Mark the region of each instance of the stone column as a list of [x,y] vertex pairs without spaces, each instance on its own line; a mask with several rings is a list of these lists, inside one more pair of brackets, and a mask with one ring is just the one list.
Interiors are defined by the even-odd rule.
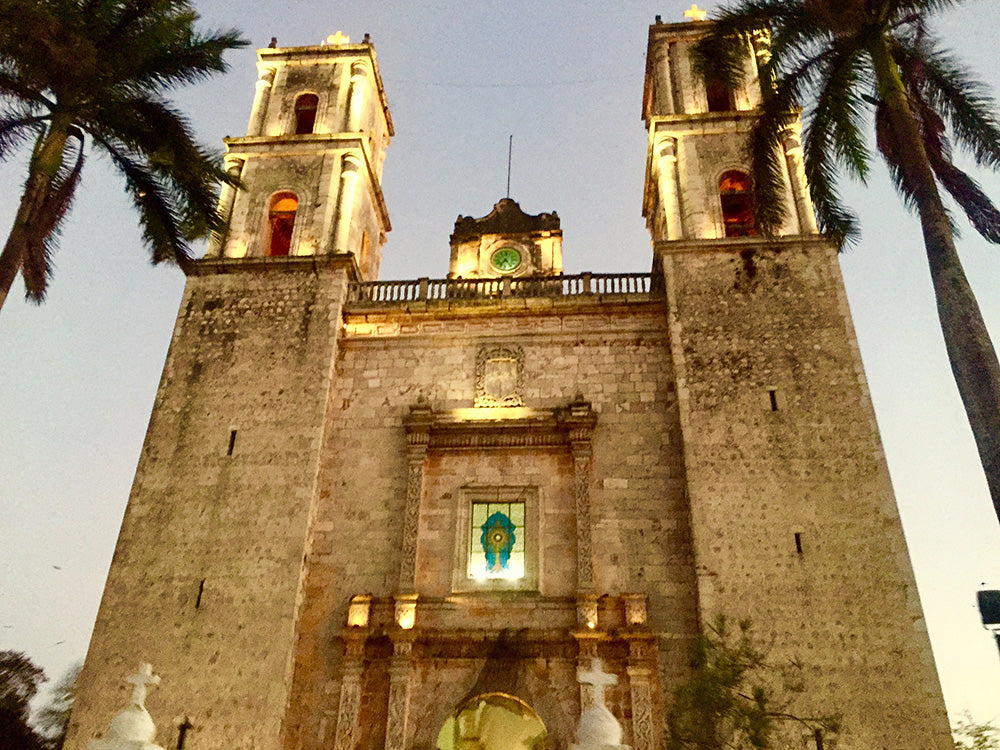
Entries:
[[677,139],[667,136],[657,139],[655,148],[660,202],[663,209],[668,241],[682,239],[685,235],[682,222],[682,215],[679,198],[677,180]]
[[368,634],[366,629],[357,631],[347,631],[344,636],[346,647],[341,679],[341,685],[334,745],[334,750],[353,750],[357,746],[361,697],[361,683],[363,672],[364,645]]
[[[223,249],[228,230],[228,226],[232,216],[232,211],[236,196],[237,190],[234,186],[224,183],[221,188],[218,206],[218,213],[221,220],[226,224],[222,230],[212,232],[206,253],[206,257],[220,257],[223,253]],[[232,157],[226,157],[225,162],[226,171],[229,176],[237,179],[241,176],[244,160]]]
[[429,441],[430,427],[433,421],[433,412],[426,400],[422,396],[415,405],[410,407],[409,413],[403,421],[407,432],[407,479],[398,591],[402,593],[411,593],[416,591],[416,559],[420,508],[423,490],[424,467]]
[[345,154],[342,161],[340,192],[338,202],[334,247],[334,252],[341,253],[348,252],[348,246],[353,216],[353,211],[360,170],[362,164],[360,158],[353,154]]
[[262,67],[257,69],[259,77],[255,85],[255,95],[251,110],[250,118],[247,130],[247,136],[254,136],[262,135],[272,86],[275,75],[275,69]]
[[390,662],[390,680],[386,730],[385,750],[407,750],[407,732],[411,679],[412,639],[396,639],[393,644],[394,652]]
[[782,132],[782,140],[791,190],[798,222],[799,232],[803,234],[814,234],[818,232],[815,216],[808,192],[805,174],[799,128],[795,127],[789,127]]
[[364,64],[356,61],[351,68],[351,76],[349,93],[348,120],[345,129],[350,132],[356,132],[361,130],[361,120],[367,84],[367,70]]
[[655,103],[660,113],[669,115],[674,113],[674,96],[671,72],[670,46],[668,42],[661,42],[655,52],[655,65],[657,86]]

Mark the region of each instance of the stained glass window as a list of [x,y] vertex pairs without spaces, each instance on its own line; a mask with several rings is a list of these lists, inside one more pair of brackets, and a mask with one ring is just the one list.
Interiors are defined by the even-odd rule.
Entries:
[[472,502],[469,562],[469,576],[478,579],[501,579],[516,580],[525,576],[525,502]]

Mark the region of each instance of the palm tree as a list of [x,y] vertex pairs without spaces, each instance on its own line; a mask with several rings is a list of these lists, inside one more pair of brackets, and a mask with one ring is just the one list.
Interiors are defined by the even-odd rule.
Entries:
[[0,257],[0,309],[19,270],[29,299],[40,302],[44,297],[58,225],[70,205],[83,166],[86,136],[125,178],[127,190],[139,212],[144,241],[155,263],[166,260],[183,262],[191,258],[188,241],[220,226],[216,211],[216,189],[220,181],[232,182],[217,160],[195,142],[186,119],[163,97],[169,89],[225,71],[223,52],[247,45],[234,30],[201,34],[193,28],[198,17],[186,0],[0,0],[0,158],[8,157],[15,147],[33,140],[27,179],[13,226]]
[[955,228],[938,187],[943,187],[967,215],[975,229],[991,242],[1000,243],[1000,214],[976,183],[953,163],[949,136],[981,166],[1000,169],[1000,127],[988,92],[929,33],[926,22],[932,13],[959,4],[962,0],[740,0],[717,14],[706,38],[698,44],[697,57],[703,70],[712,70],[734,86],[742,80],[748,44],[766,39],[766,49],[757,48],[765,100],[747,142],[757,199],[757,221],[766,233],[774,233],[782,220],[781,171],[778,148],[781,133],[801,101],[807,103],[803,141],[804,161],[820,229],[842,245],[857,236],[856,218],[838,199],[836,176],[838,167],[864,182],[871,155],[863,130],[873,120],[878,148],[905,203],[919,214],[943,334],[952,369],[972,429],[998,518],[1000,514],[1000,364],[955,248]]

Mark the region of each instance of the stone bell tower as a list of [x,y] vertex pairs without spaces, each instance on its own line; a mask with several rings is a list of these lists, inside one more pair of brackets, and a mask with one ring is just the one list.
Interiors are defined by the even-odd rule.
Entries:
[[393,129],[371,43],[351,44],[339,34],[318,46],[259,50],[259,79],[247,136],[228,139],[227,165],[242,181],[242,189],[221,195],[221,210],[231,218],[228,234],[213,237],[207,256],[186,266],[186,287],[79,687],[66,747],[82,748],[100,735],[121,700],[119,678],[139,658],[154,665],[168,686],[152,705],[162,746],[192,750],[232,747],[280,749],[301,617],[303,566],[311,551],[310,531],[319,492],[318,477],[331,406],[330,397],[348,284],[377,277],[380,249],[390,225],[380,189],[383,157]]
[[348,253],[354,257],[365,280],[377,279],[381,250],[390,227],[381,187],[382,165],[393,128],[373,48],[369,43],[353,44],[339,33],[318,46],[258,50],[258,80],[246,137],[226,139],[226,169],[242,179],[245,189],[225,188],[219,207],[230,223],[227,235],[213,237],[207,257],[309,256]]
[[[672,364],[676,382],[699,614],[703,628],[719,616],[751,619],[759,636],[772,645],[770,659],[807,661],[810,677],[792,710],[799,715],[841,715],[837,747],[950,748],[947,719],[839,270],[838,248],[818,233],[804,178],[797,120],[783,134],[785,222],[775,237],[763,237],[754,224],[754,196],[744,144],[761,96],[756,64],[768,52],[764,36],[747,42],[745,87],[732,92],[719,80],[697,75],[691,48],[710,26],[693,7],[694,22],[651,25],[642,116],[649,132],[643,210],[654,246],[654,272],[662,269]],[[824,747],[822,736],[803,736],[806,748]]]

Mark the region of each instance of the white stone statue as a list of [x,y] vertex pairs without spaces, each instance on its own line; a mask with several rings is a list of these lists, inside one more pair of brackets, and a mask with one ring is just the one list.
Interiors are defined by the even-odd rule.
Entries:
[[147,689],[160,683],[160,677],[153,674],[151,664],[145,663],[140,665],[138,673],[125,679],[133,688],[129,704],[111,720],[104,738],[90,742],[87,750],[164,750],[155,744],[156,727],[144,705]]
[[621,725],[604,703],[604,686],[617,684],[617,676],[604,672],[600,659],[593,659],[590,672],[579,671],[577,676],[580,684],[591,685],[593,692],[593,703],[581,716],[577,732],[577,743],[570,746],[572,750],[629,750],[629,746],[621,745],[623,731]]

